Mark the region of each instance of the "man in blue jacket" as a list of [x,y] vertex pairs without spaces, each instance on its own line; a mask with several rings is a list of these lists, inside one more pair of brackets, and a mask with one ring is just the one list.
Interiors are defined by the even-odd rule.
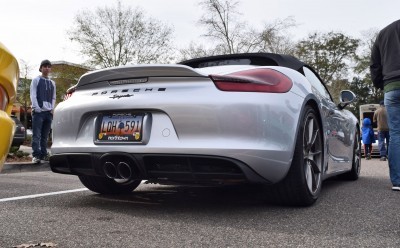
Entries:
[[49,74],[51,71],[51,62],[48,60],[42,60],[39,70],[42,74],[33,79],[30,86],[30,96],[32,104],[32,145],[33,155],[32,162],[38,165],[43,160],[48,160],[47,144],[53,117],[53,110],[55,105],[56,95],[56,86],[54,81],[49,78]]
[[390,144],[388,148],[388,153],[390,173],[390,177],[392,184],[392,190],[396,191],[400,191],[400,108],[400,27],[400,20],[397,20],[384,28],[380,31],[372,48],[371,55],[371,62],[370,66],[371,78],[375,87],[384,91],[384,104],[387,109],[390,140]]

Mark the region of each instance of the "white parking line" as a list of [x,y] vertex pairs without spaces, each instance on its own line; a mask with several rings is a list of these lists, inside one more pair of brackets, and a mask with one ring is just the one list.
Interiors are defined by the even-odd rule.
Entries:
[[81,188],[79,189],[69,190],[63,191],[51,192],[47,193],[30,195],[22,196],[7,198],[0,199],[0,202],[14,201],[19,200],[25,199],[42,197],[46,196],[63,194],[84,191],[89,190],[86,188]]

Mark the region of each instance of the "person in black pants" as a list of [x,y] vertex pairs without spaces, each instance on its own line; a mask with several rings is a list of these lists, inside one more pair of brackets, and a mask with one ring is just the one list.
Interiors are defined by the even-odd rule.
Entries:
[[48,160],[47,143],[51,127],[53,116],[53,110],[55,105],[56,95],[56,86],[54,81],[49,78],[49,74],[51,71],[51,62],[48,60],[43,60],[40,65],[39,71],[42,73],[33,79],[30,86],[30,96],[32,104],[32,145],[33,155],[32,162],[38,165],[43,160]]

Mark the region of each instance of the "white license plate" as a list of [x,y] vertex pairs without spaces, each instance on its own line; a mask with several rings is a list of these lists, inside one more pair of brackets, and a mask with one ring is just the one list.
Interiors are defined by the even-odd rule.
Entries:
[[122,113],[115,114],[111,114],[105,115],[100,116],[101,120],[100,120],[96,134],[97,135],[96,140],[102,142],[137,142],[142,140],[143,134],[143,122],[144,114]]

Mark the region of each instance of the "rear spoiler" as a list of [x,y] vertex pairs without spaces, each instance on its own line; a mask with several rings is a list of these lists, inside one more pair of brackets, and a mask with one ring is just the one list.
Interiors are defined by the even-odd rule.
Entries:
[[123,66],[104,69],[94,71],[84,74],[79,80],[76,86],[77,87],[94,83],[98,82],[122,80],[133,79],[138,79],[152,77],[208,77],[208,75],[202,74],[190,67],[185,65],[136,65],[134,66]]

